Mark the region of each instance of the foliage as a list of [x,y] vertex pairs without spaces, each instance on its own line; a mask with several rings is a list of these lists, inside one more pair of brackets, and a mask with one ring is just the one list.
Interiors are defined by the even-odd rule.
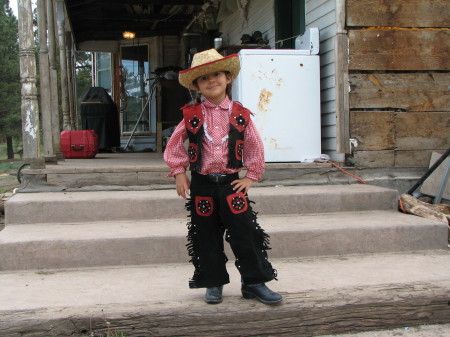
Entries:
[[75,66],[76,78],[77,91],[78,95],[78,99],[82,98],[87,90],[92,86],[91,67],[91,53],[81,52],[76,52],[75,56],[76,58]]
[[7,136],[20,137],[21,133],[21,122],[20,105],[21,99],[20,92],[21,88],[20,81],[19,56],[18,35],[18,24],[17,20],[9,6],[9,0],[0,0],[1,7],[0,12],[0,131],[1,129],[0,137],[2,138]]

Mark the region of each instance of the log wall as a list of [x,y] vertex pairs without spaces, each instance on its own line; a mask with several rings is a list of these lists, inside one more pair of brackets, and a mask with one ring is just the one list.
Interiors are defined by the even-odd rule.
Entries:
[[444,152],[450,145],[450,16],[450,2],[446,0],[359,0],[346,0],[346,24],[349,40],[349,71],[350,93],[349,97],[350,117],[350,138],[355,139],[350,159],[355,165],[368,167],[381,166],[428,167],[432,151]]

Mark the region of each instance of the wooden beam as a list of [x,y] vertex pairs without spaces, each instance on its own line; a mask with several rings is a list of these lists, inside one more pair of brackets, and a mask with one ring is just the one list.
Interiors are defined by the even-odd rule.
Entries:
[[121,0],[65,0],[66,4],[68,8],[80,7],[96,5],[157,5],[203,5],[205,2],[205,0],[129,0],[125,1]]
[[411,111],[445,111],[449,109],[450,105],[450,96],[448,93],[448,86],[450,79],[450,73],[379,73],[375,74],[350,74],[349,79],[351,91],[350,94],[350,109],[383,109],[387,108]]
[[450,2],[447,0],[387,0],[347,0],[347,26],[371,26],[394,27],[450,27]]
[[349,70],[450,70],[450,59],[448,56],[450,53],[450,30],[418,30],[414,29],[404,30],[394,30],[372,29],[370,30],[353,30],[349,31],[350,46],[349,65]]
[[240,298],[227,297],[225,302],[213,308],[197,300],[186,302],[173,302],[165,301],[152,306],[145,302],[129,304],[99,305],[95,308],[79,307],[53,308],[40,308],[21,311],[2,312],[0,319],[3,337],[24,336],[49,336],[49,331],[55,336],[74,336],[93,331],[99,335],[105,335],[112,328],[136,336],[152,335],[157,336],[247,336],[263,334],[269,336],[312,336],[382,330],[424,324],[441,324],[450,322],[448,311],[448,291],[450,283],[444,279],[439,281],[417,283],[412,286],[399,283],[389,283],[348,288],[322,289],[311,289],[307,291],[283,294],[285,300],[282,305],[271,308],[252,301],[245,301]]
[[395,115],[395,147],[399,150],[443,150],[447,149],[450,143],[450,112],[397,112]]
[[358,144],[356,148],[357,151],[368,150],[391,150],[395,148],[394,111],[352,111],[350,117],[350,126],[351,138],[356,139]]
[[103,16],[100,18],[95,15],[95,11],[91,11],[93,12],[83,15],[71,16],[71,22],[74,24],[82,23],[84,25],[90,25],[94,24],[98,25],[98,22],[115,24],[120,23],[145,23],[152,22],[158,20],[162,20],[166,19],[170,16],[170,21],[184,21],[192,19],[192,15],[186,14],[179,14],[171,16],[168,14],[158,14],[138,15],[134,15],[127,13],[109,13],[108,16]]

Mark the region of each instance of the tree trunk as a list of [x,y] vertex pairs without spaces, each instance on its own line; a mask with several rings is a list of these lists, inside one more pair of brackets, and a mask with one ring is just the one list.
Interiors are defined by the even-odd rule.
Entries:
[[8,136],[6,137],[7,147],[7,158],[10,159],[14,159],[14,154],[13,145],[12,136]]

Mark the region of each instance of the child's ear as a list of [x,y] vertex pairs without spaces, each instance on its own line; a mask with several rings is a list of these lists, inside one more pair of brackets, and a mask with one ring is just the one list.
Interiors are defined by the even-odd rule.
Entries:
[[226,71],[225,76],[226,74],[227,84],[230,84],[232,82],[233,78],[231,73],[227,72]]
[[199,92],[200,92],[199,86],[198,85],[196,81],[192,83],[194,84],[193,85],[196,91]]

